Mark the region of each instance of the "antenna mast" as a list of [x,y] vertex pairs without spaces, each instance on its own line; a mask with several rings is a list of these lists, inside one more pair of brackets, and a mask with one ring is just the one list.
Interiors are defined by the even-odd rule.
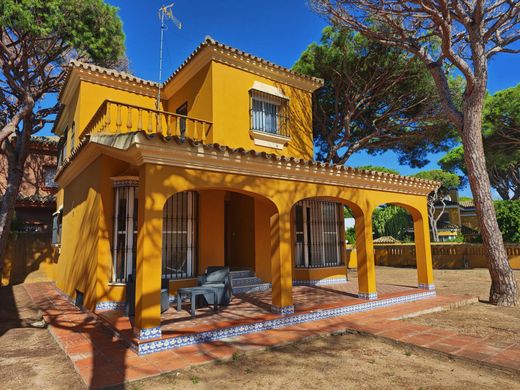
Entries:
[[164,32],[167,28],[165,23],[165,19],[170,19],[176,25],[178,29],[182,29],[182,23],[173,15],[172,10],[174,3],[170,3],[172,4],[162,6],[159,10],[159,16],[161,23],[160,43],[159,76],[159,81],[158,92],[157,96],[156,109],[159,110],[160,108],[161,91],[162,83],[162,74],[163,54],[163,50]]

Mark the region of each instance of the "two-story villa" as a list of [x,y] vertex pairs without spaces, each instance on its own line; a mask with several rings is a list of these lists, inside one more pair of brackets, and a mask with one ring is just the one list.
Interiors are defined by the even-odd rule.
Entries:
[[[130,275],[135,279],[135,317],[133,324],[137,340],[161,336],[160,290],[162,280],[168,279],[171,294],[179,287],[196,285],[196,278],[210,265],[226,265],[234,269],[249,269],[272,288],[272,311],[289,316],[294,312],[293,285],[346,282],[343,206],[349,205],[356,221],[359,297],[368,300],[377,299],[372,237],[372,212],[379,204],[390,203],[401,205],[413,215],[417,250],[418,286],[423,289],[433,289],[426,196],[438,183],[378,172],[363,171],[313,161],[312,112],[312,93],[322,85],[322,80],[305,76],[207,38],[171,76],[162,86],[125,73],[73,61],[59,97],[62,107],[53,131],[62,138],[60,166],[56,178],[61,190],[57,202],[62,221],[57,286],[90,310],[117,307],[125,301],[125,287]],[[160,102],[157,108],[157,94],[160,86]]]

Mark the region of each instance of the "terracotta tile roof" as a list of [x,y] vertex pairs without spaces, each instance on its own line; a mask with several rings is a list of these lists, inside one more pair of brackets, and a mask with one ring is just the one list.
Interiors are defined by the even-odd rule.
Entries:
[[209,46],[216,47],[236,56],[241,57],[249,61],[253,61],[291,75],[310,81],[319,85],[323,85],[324,81],[320,78],[308,76],[291,70],[285,67],[281,66],[269,61],[238,49],[219,42],[208,35],[204,40],[186,59],[170,76],[164,83],[164,85],[168,84],[202,49]]
[[373,240],[373,243],[376,244],[392,244],[401,243],[400,241],[395,238],[391,236],[383,236]]
[[464,201],[459,201],[459,203],[462,207],[467,208],[474,208],[475,206],[474,201],[472,200],[462,200]]
[[[369,179],[376,180],[397,181],[404,184],[425,188],[430,187],[433,189],[441,184],[431,180],[420,179],[415,177],[397,175],[385,172],[364,170],[343,165],[339,165],[313,160],[307,160],[264,152],[260,152],[253,149],[238,148],[234,148],[216,143],[205,143],[189,138],[183,138],[176,136],[170,137],[154,134],[148,134],[144,131],[134,132],[110,135],[99,135],[95,137],[133,137],[138,134],[143,134],[147,139],[160,138],[164,143],[173,142],[179,145],[187,145],[201,147],[207,150],[219,153],[227,153],[231,155],[241,155],[275,161],[291,165],[292,168],[305,166],[312,167],[318,170],[327,170],[365,176]],[[67,167],[76,157],[80,152],[91,140],[92,135],[85,135],[78,144],[71,152],[70,156],[66,159],[56,174],[56,180]]]

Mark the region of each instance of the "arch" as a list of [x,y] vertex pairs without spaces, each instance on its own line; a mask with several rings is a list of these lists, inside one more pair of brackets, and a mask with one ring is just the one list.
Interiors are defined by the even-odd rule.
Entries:
[[426,198],[424,198],[420,207],[403,202],[393,202],[381,203],[372,210],[385,204],[397,206],[402,208],[408,212],[411,217],[413,222],[413,226],[415,250],[415,260],[417,271],[418,287],[429,290],[434,290],[432,264],[429,222],[426,207]]

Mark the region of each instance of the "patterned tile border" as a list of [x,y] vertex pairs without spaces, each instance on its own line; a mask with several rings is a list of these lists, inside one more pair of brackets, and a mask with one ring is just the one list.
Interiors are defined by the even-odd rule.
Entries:
[[100,302],[96,303],[95,310],[95,311],[114,310],[124,310],[125,308],[126,302],[108,301],[103,301],[105,302]]
[[160,325],[159,327],[148,328],[142,329],[134,328],[134,335],[137,339],[142,340],[148,340],[153,339],[160,338],[162,334]]
[[283,315],[287,315],[294,314],[294,307],[293,305],[281,307],[275,305],[271,305],[271,312]]
[[347,278],[345,277],[338,277],[334,278],[327,279],[309,280],[293,280],[293,286],[318,286],[329,285],[347,283]]
[[257,292],[270,290],[272,287],[271,283],[264,283],[254,286],[247,286],[233,287],[232,290],[233,294],[247,293],[250,292]]
[[358,298],[362,299],[371,300],[376,300],[378,296],[377,292],[371,293],[358,292]]
[[436,296],[436,291],[427,291],[413,294],[412,294],[353,305],[331,309],[319,310],[307,313],[290,315],[274,319],[246,325],[242,325],[224,328],[161,340],[156,340],[131,346],[139,355],[144,355],[148,354],[195,344],[210,342],[222,339],[284,327],[302,323],[371,310],[371,309],[409,302]]
[[432,291],[433,290],[435,290],[435,284],[427,284],[419,283],[418,286],[418,288]]

